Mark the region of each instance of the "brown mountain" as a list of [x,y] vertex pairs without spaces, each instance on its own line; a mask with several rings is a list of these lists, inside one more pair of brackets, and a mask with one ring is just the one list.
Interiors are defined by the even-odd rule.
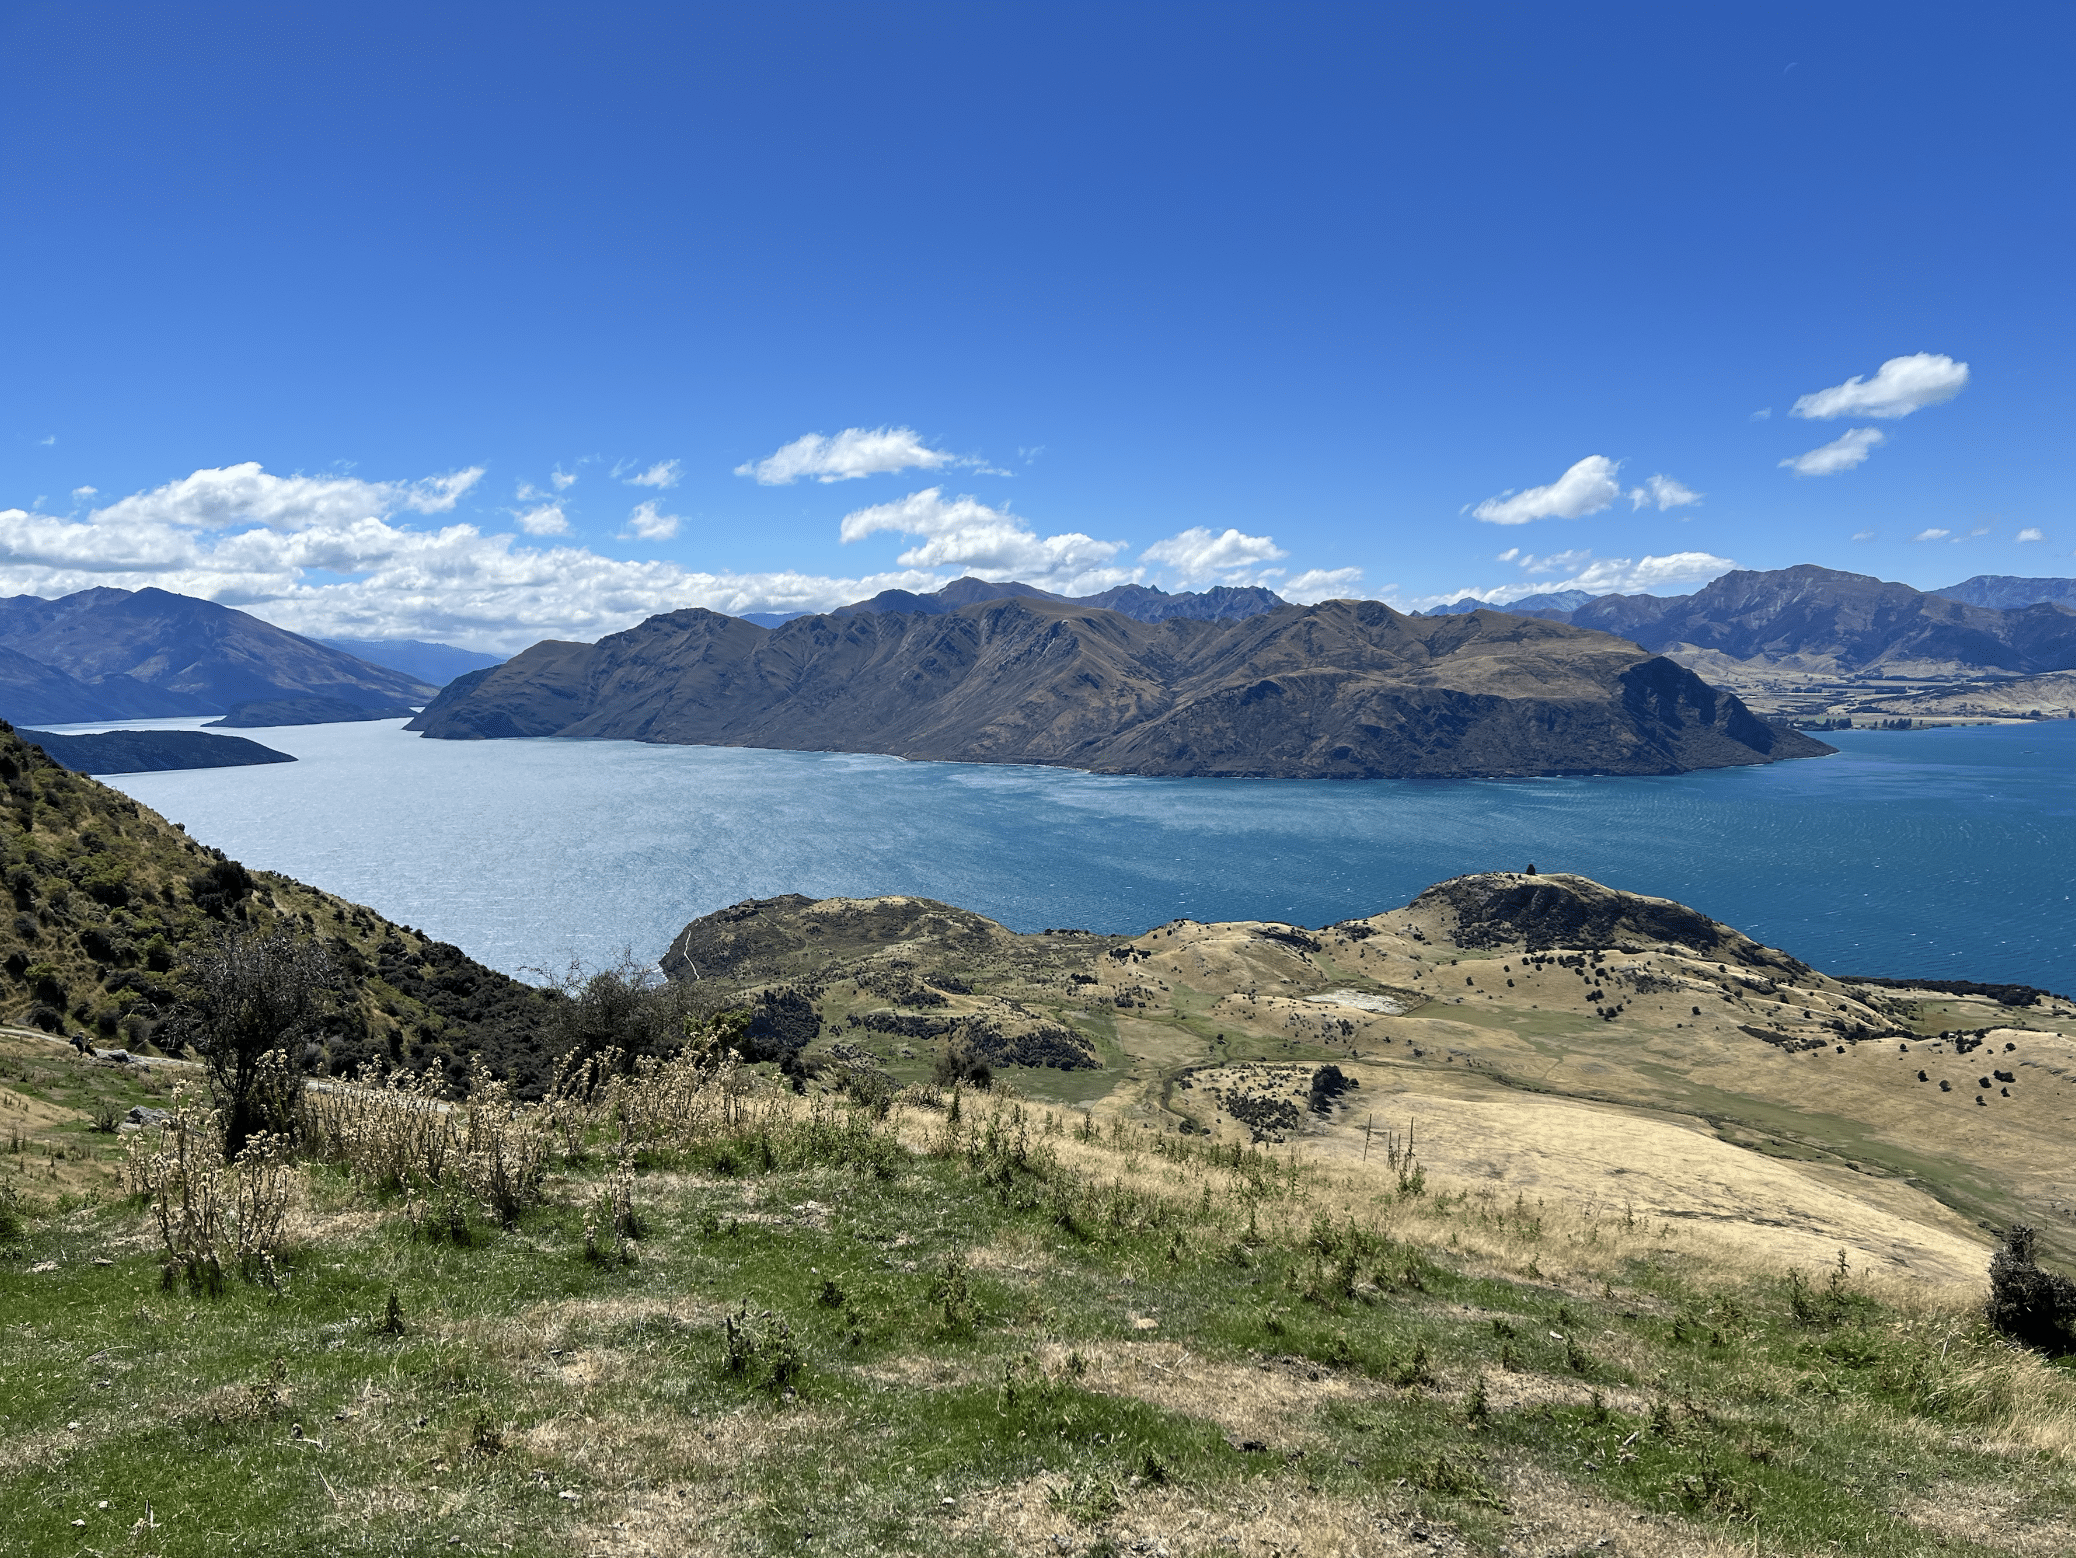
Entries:
[[[1148,623],[1178,617],[1211,620],[1236,620],[1275,609],[1287,603],[1266,588],[1218,586],[1199,592],[1169,593],[1153,587],[1134,584],[1120,586],[1086,597],[1062,597],[1018,582],[992,582],[966,576],[926,595],[895,589],[835,610],[838,615],[860,612],[921,612],[938,615],[978,602],[1016,597],[1103,608]],[[748,619],[776,627],[791,617],[768,618],[770,614],[754,614]]]
[[[152,588],[132,592],[102,587],[53,600],[23,595],[0,601],[0,646],[61,672],[92,689],[100,703],[121,702],[128,717],[227,712],[240,702],[309,696],[327,697],[362,706],[422,705],[436,690],[414,677],[346,654],[216,603]],[[83,713],[42,712],[33,717],[54,722],[109,717],[91,708]],[[28,709],[5,708],[0,713],[29,719]]]
[[1625,636],[1655,651],[1686,645],[1743,660],[1780,660],[1791,656],[1841,672],[1925,668],[2029,674],[2076,667],[2076,612],[2045,601],[2012,611],[1973,605],[1867,576],[1806,565],[1782,570],[1731,572],[1689,596],[1604,596],[1571,612],[1571,623]]
[[919,759],[1038,764],[1147,775],[1309,778],[1517,776],[1556,773],[1668,773],[1823,754],[1823,744],[1770,726],[1690,672],[1606,634],[1484,611],[1444,618],[1411,618],[1374,601],[1289,605],[1233,622],[1175,619],[1149,624],[1099,608],[1021,597],[974,602],[944,614],[866,612],[797,618],[773,630],[697,608],[659,616],[595,645],[543,642],[503,665],[453,682],[410,727],[442,740],[548,735],[801,750],[879,752]]

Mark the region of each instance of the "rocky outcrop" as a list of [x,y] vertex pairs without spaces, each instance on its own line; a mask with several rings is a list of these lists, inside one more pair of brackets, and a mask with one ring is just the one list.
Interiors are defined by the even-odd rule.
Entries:
[[1483,873],[1451,879],[1427,888],[1410,907],[1415,911],[1441,911],[1452,943],[1466,949],[1628,948],[1635,950],[1671,945],[1723,963],[1807,976],[1808,966],[1688,907],[1670,900],[1623,892],[1574,874]]
[[561,736],[810,750],[878,752],[918,759],[1051,765],[1139,775],[1283,778],[1490,777],[1569,773],[1663,774],[1824,754],[1823,743],[1766,724],[1692,673],[1609,635],[1492,612],[1415,619],[1374,601],[1280,607],[1230,623],[1175,618],[1149,625],[1110,611],[1027,596],[973,602],[945,614],[871,612],[803,617],[771,629],[699,609],[669,613],[592,645],[548,643],[452,684],[408,727],[440,739]]

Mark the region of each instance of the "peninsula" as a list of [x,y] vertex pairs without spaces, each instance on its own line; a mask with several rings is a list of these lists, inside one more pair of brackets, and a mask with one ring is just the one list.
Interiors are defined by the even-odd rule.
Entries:
[[911,759],[1048,765],[1139,776],[1270,778],[1511,777],[1553,774],[1668,774],[1821,755],[1833,749],[1805,735],[1769,725],[1691,671],[1611,634],[1489,611],[1425,619],[1368,600],[1280,606],[1236,620],[1144,620],[1079,603],[1009,595],[935,612],[864,611],[799,617],[772,629],[698,608],[662,614],[594,645],[542,642],[500,666],[456,679],[407,727],[439,740],[552,736],[897,755]]

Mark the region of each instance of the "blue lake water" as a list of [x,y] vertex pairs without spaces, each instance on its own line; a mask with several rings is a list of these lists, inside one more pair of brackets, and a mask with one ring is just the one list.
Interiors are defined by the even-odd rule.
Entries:
[[[2076,992],[2076,723],[1834,735],[1839,756],[1675,777],[1330,783],[1113,778],[1052,769],[905,762],[885,757],[549,740],[427,742],[385,722],[241,731],[302,760],[293,765],[118,776],[107,781],[249,865],[281,871],[374,907],[512,973],[633,952],[654,959],[688,919],[750,896],[917,894],[954,902],[1024,930],[1060,925],[1135,932],[1172,919],[1274,918],[1314,925],[1403,904],[1427,884],[1459,873],[1536,865],[1683,901],[1830,971],[2021,981]],[[196,728],[200,720],[133,722],[127,728]]]

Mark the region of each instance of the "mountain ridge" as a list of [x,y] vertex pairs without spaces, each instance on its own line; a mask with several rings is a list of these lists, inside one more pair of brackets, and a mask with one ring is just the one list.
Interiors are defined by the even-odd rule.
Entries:
[[945,613],[846,613],[796,619],[773,630],[697,608],[660,615],[593,645],[548,642],[451,685],[407,727],[440,740],[556,736],[880,753],[919,759],[1037,764],[1141,775],[1310,778],[1515,776],[1563,772],[1667,773],[1823,754],[1823,744],[1769,727],[1690,672],[1605,634],[1489,612],[1430,619],[1408,617],[1379,602],[1328,601],[1219,622],[1175,618],[1151,625],[1105,610],[1021,595],[974,602]]
[[0,660],[0,714],[26,719],[32,702],[46,710],[36,716],[48,723],[228,713],[236,703],[303,696],[331,697],[362,706],[422,705],[437,689],[399,671],[372,664],[220,604],[153,588],[133,592],[99,587],[52,600],[28,595],[0,600],[0,647],[88,689],[71,713],[51,706],[56,694],[78,695],[69,686],[32,673],[14,659]]

